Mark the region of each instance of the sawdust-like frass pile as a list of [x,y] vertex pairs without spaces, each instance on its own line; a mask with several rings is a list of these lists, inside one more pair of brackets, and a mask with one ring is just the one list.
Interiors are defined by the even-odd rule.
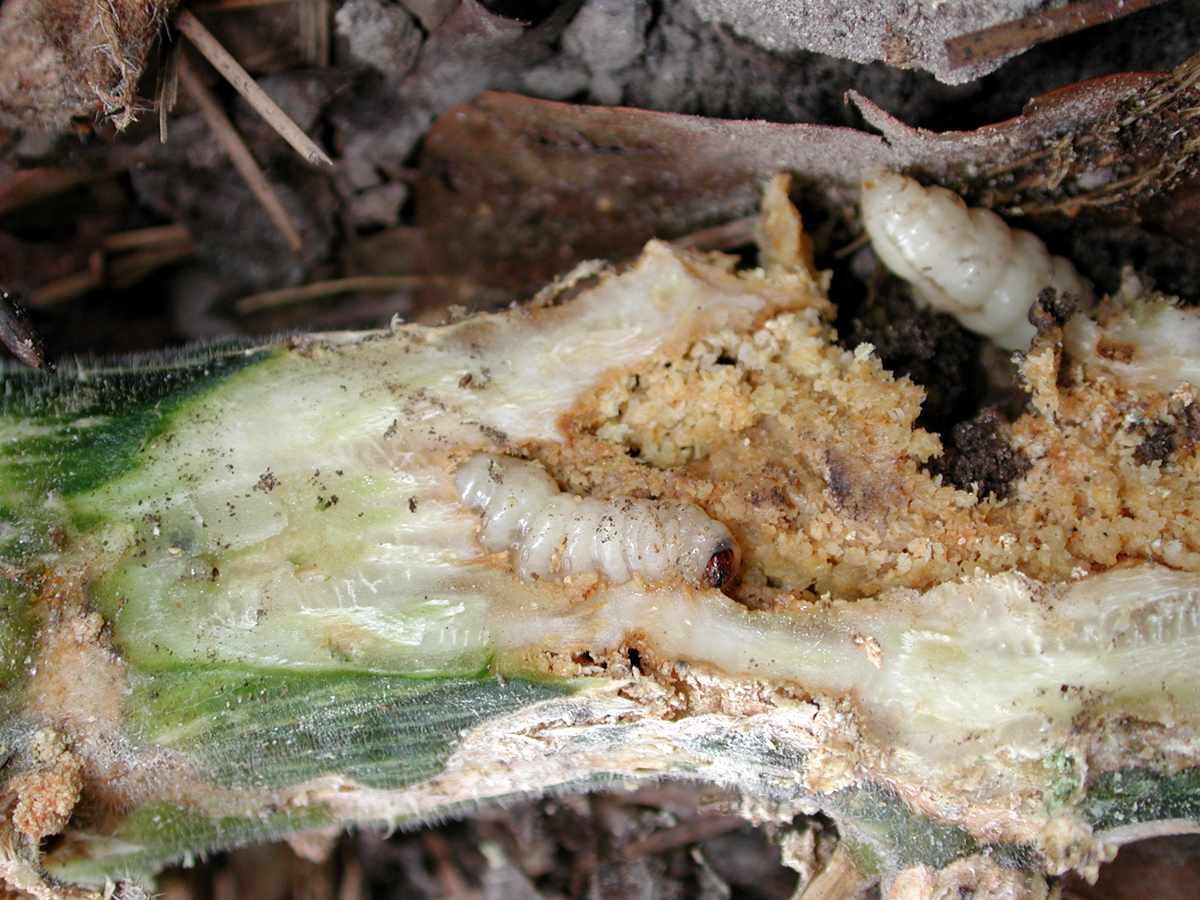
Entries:
[[[1015,570],[1044,582],[1072,581],[1132,561],[1156,562],[1193,573],[1200,570],[1200,495],[1197,491],[1195,388],[1184,380],[1140,381],[1113,364],[1114,355],[1131,362],[1139,353],[1136,337],[1107,335],[1102,324],[1070,354],[1063,353],[1063,322],[1041,309],[1038,338],[1021,359],[1018,378],[1030,396],[1025,412],[1006,428],[997,448],[1010,479],[1003,491],[961,489],[938,475],[941,439],[917,426],[924,390],[884,369],[868,344],[846,349],[829,323],[835,310],[816,290],[809,308],[780,315],[751,334],[710,333],[676,355],[657,357],[598,391],[575,421],[575,441],[563,447],[532,449],[571,490],[608,496],[672,496],[694,500],[731,528],[746,551],[737,597],[755,607],[822,597],[853,600],[898,588],[922,590],[966,576]],[[1128,319],[1114,303],[1106,316],[1128,326]]]

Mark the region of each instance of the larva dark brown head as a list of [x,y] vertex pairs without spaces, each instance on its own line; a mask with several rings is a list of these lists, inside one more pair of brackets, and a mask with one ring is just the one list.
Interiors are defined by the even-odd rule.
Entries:
[[740,549],[735,541],[731,538],[725,538],[718,544],[709,558],[704,570],[702,581],[705,586],[722,590],[732,582],[737,573],[740,563]]

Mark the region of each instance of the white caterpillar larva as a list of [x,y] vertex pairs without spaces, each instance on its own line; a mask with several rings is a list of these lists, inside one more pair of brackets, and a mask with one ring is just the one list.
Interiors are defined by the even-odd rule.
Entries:
[[511,551],[514,570],[523,580],[552,579],[594,571],[613,583],[626,582],[637,573],[653,581],[677,576],[699,586],[722,588],[732,580],[740,560],[740,551],[728,528],[707,516],[698,506],[682,502],[629,499],[606,501],[564,493],[544,469],[535,464],[510,457],[476,454],[459,467],[454,478],[463,505],[484,516],[479,540],[489,552]]
[[872,170],[863,178],[861,200],[863,221],[877,256],[891,271],[911,284],[918,299],[955,316],[964,327],[993,339],[997,344],[1011,350],[1028,348],[1037,330],[1028,320],[1029,311],[1042,289],[1052,286],[1086,304],[1093,299],[1092,285],[1064,258],[1050,255],[1042,241],[1028,231],[1011,228],[991,210],[968,207],[958,195],[942,187],[924,187],[911,178],[884,170]]

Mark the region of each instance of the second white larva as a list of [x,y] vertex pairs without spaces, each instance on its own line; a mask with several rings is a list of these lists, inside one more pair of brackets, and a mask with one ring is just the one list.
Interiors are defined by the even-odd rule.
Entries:
[[696,586],[722,588],[732,580],[740,560],[739,547],[726,526],[708,517],[698,506],[684,502],[625,499],[607,501],[564,493],[541,466],[511,457],[477,453],[460,466],[454,476],[462,503],[484,517],[479,540],[489,552],[511,551],[513,568],[522,580],[556,579],[593,572],[616,584],[629,581],[637,574],[655,582],[680,577]]
[[966,328],[986,336],[1007,349],[1028,349],[1037,329],[1028,320],[1028,312],[1044,287],[1053,287],[1086,304],[1093,299],[1092,285],[1066,259],[1050,255],[1042,241],[1028,231],[1012,228],[989,209],[969,208],[959,196],[943,187],[924,187],[912,178],[884,170],[872,170],[863,178],[861,200],[863,221],[877,256],[891,271],[911,284],[918,299],[955,316]]

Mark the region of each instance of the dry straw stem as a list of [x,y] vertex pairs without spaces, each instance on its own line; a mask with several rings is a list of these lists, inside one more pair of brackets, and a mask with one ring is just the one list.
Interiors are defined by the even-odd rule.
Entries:
[[164,58],[162,69],[156,87],[155,107],[158,119],[160,143],[165,144],[169,137],[169,120],[177,102],[178,94],[178,69],[181,49],[178,44],[170,46]]
[[655,832],[645,838],[628,843],[621,850],[622,857],[626,859],[635,859],[699,843],[739,829],[746,825],[746,820],[738,816],[701,816]]
[[157,269],[179,262],[194,253],[194,244],[189,230],[181,223],[115,233],[102,238],[99,249],[91,255],[87,269],[71,274],[42,286],[32,293],[28,299],[30,307],[43,309],[103,287],[114,290],[123,290],[131,287]]
[[186,225],[176,223],[168,225],[150,227],[115,233],[104,237],[101,243],[104,250],[109,253],[117,253],[151,247],[158,247],[169,244],[191,244],[191,235]]
[[328,0],[299,0],[297,7],[299,19],[299,30],[300,44],[305,62],[315,68],[327,68],[329,63],[330,35],[329,27],[330,11]]
[[57,279],[31,292],[28,297],[30,308],[44,309],[75,298],[102,287],[105,283],[103,261],[100,253],[94,253],[91,258],[88,268]]
[[[165,232],[159,240],[129,249],[133,252],[124,252],[109,262],[107,269],[107,284],[110,289],[119,291],[127,289],[157,270],[181,261],[191,256],[194,251],[194,245],[190,235],[184,226],[166,226],[162,229],[143,229],[144,233],[159,230]],[[181,230],[183,234],[165,233],[176,229]],[[138,232],[126,232],[125,235],[134,235]]]
[[671,241],[674,246],[686,249],[709,250],[727,250],[737,246],[752,243],[755,236],[755,229],[760,226],[762,216],[752,215],[691,233]]
[[242,315],[275,307],[325,298],[351,292],[388,291],[427,287],[456,287],[461,283],[461,279],[443,276],[401,275],[397,276],[359,276],[328,280],[295,287],[265,292],[245,297],[235,303],[235,310]]
[[295,2],[299,24],[299,42],[304,60],[307,64],[316,68],[327,68],[329,63],[330,33],[329,29],[330,11],[328,0],[206,0],[190,5],[192,12],[225,12]]
[[49,198],[89,183],[105,179],[122,170],[118,167],[111,166],[94,171],[77,171],[53,168],[39,168],[19,170],[0,183],[0,215],[6,215],[26,206]]
[[1162,2],[1164,0],[1083,0],[1063,7],[1032,14],[1021,18],[962,35],[946,41],[947,56],[952,68],[961,68],[970,64],[990,61],[1028,49],[1037,44],[1119,18]]
[[303,249],[303,240],[273,188],[260,168],[239,133],[222,110],[217,100],[204,84],[185,58],[179,60],[179,78],[184,88],[199,106],[204,117],[231,158],[234,165],[285,240],[290,249],[298,253]]
[[175,21],[180,31],[280,135],[310,163],[323,163],[332,166],[332,161],[324,151],[265,93],[242,67],[189,10],[182,10]]

